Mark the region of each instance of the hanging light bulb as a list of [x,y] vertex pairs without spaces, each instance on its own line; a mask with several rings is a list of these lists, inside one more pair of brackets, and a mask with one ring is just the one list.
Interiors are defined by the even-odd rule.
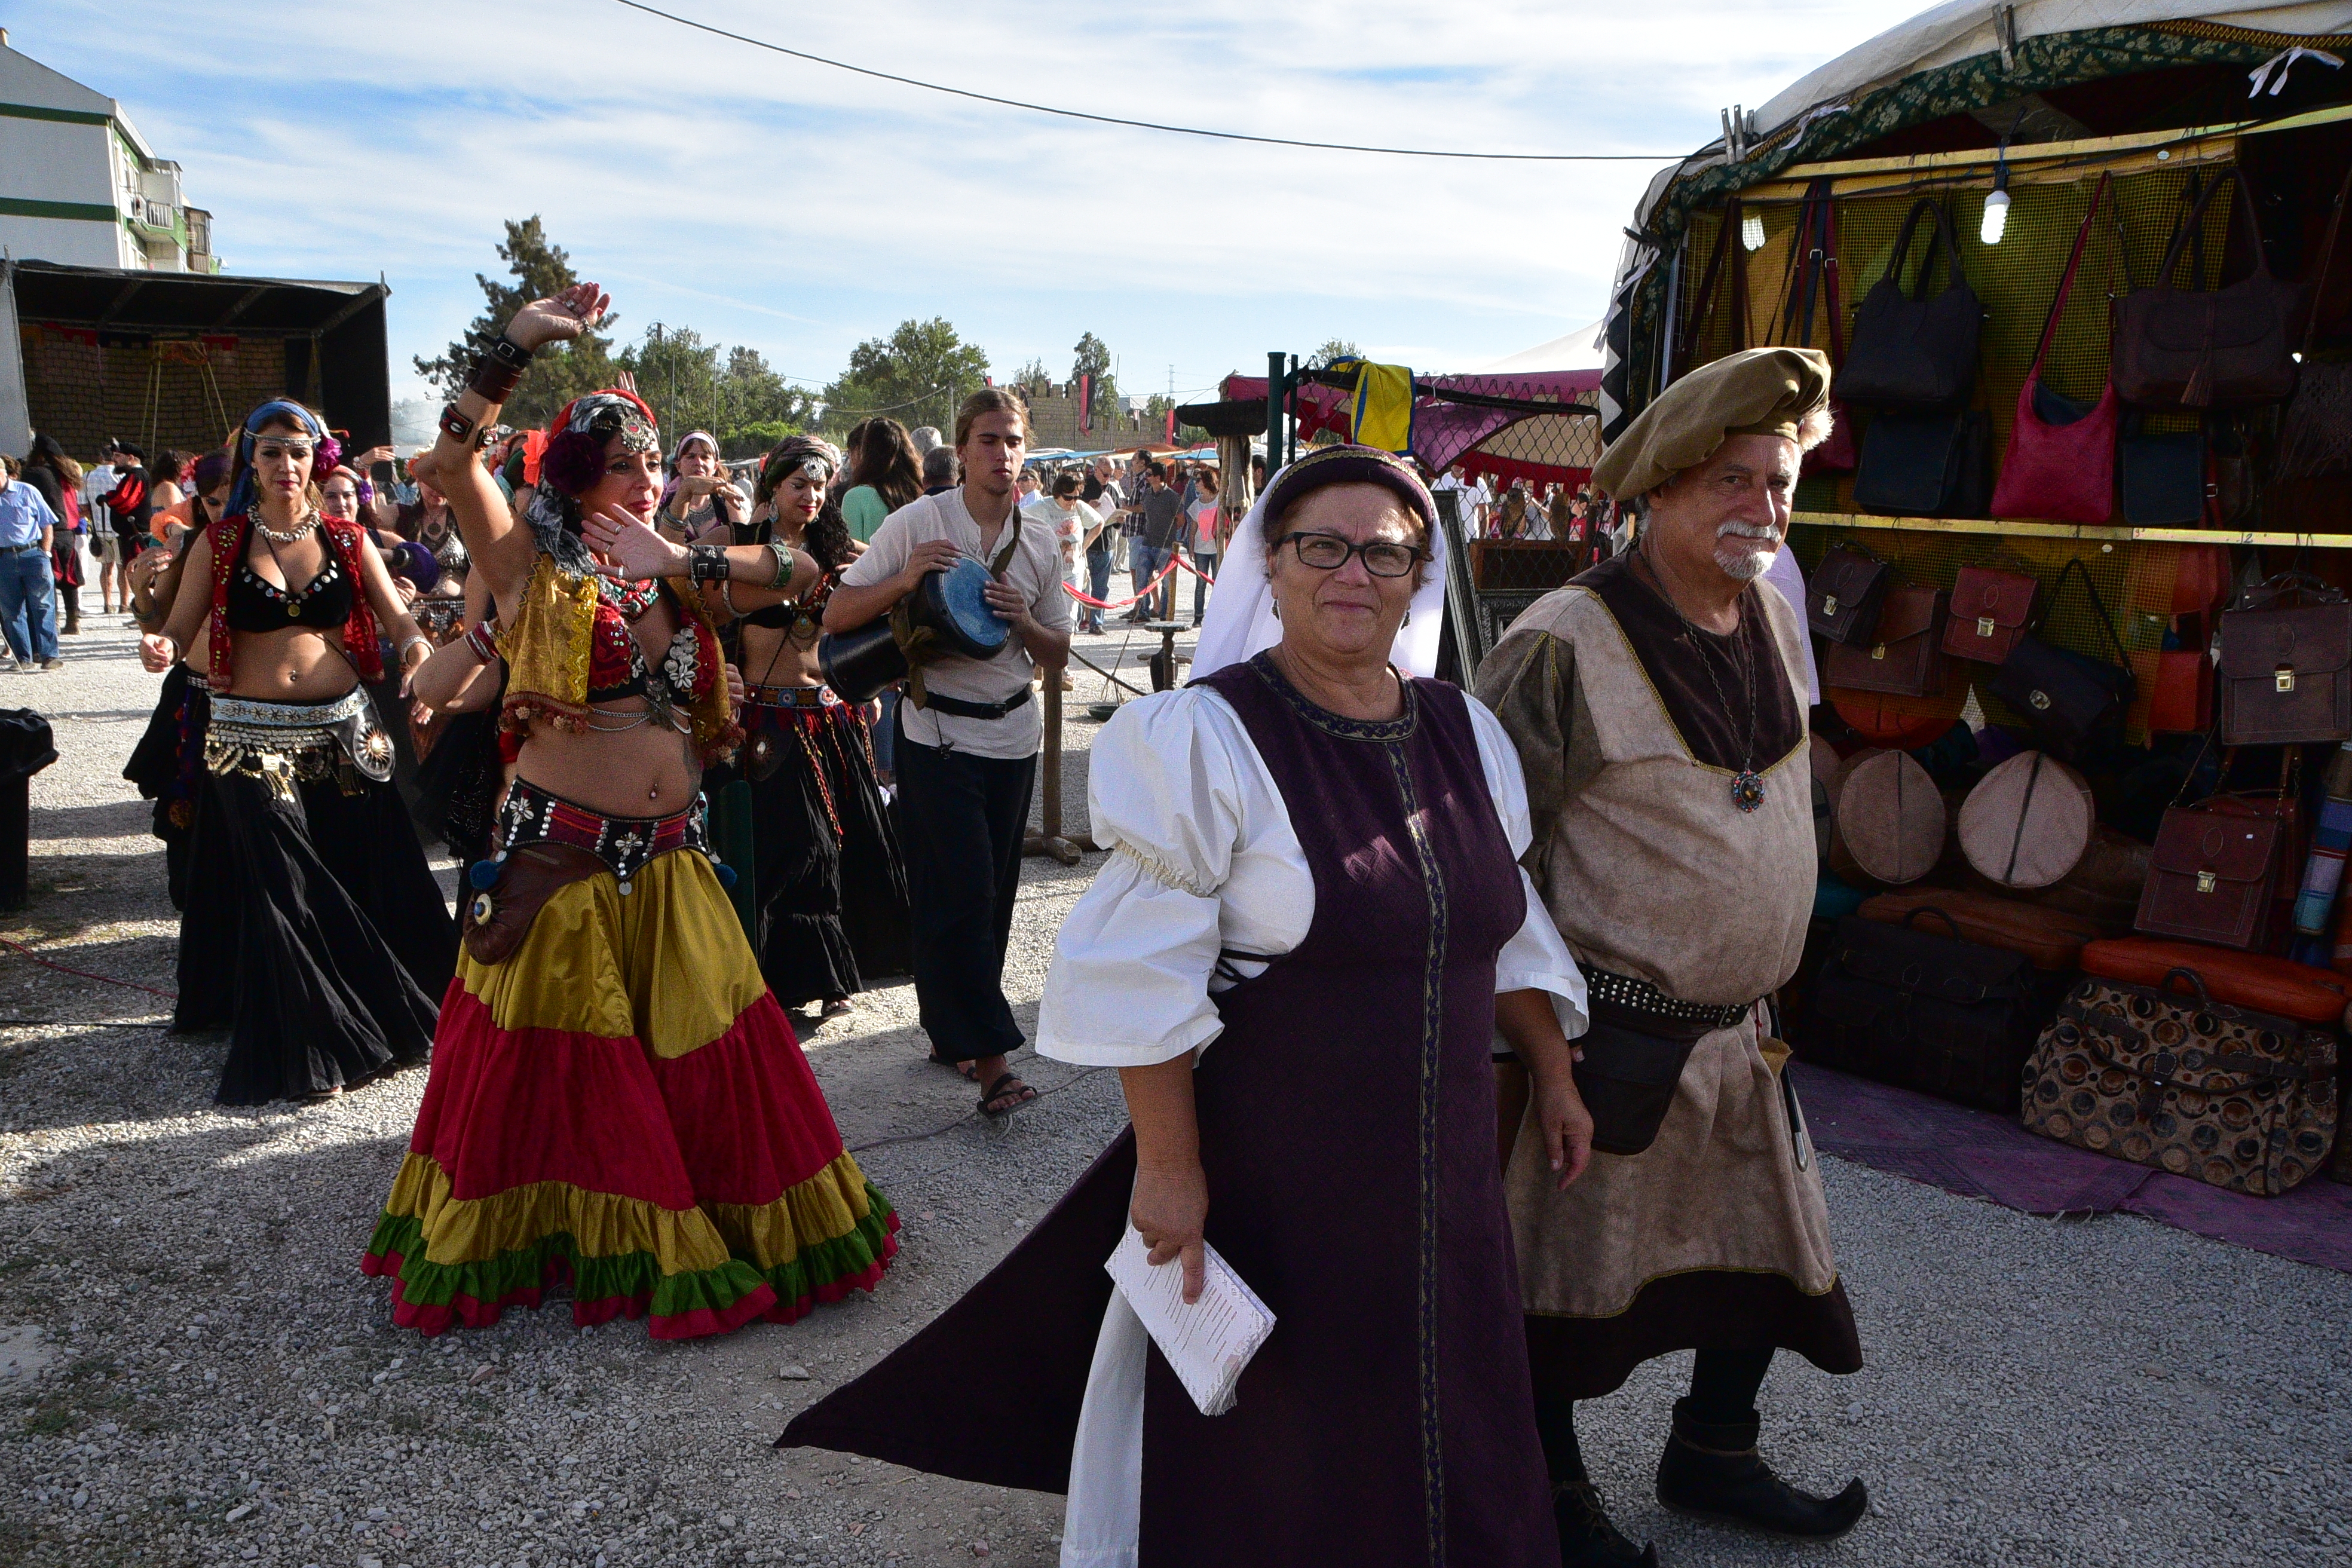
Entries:
[[1989,247],[1999,245],[2002,237],[2011,199],[2007,190],[2008,177],[2005,157],[1999,157],[1997,161],[1993,187],[1985,199],[1979,234],[1981,243]]
[[1750,252],[1759,251],[1766,243],[1765,226],[1760,215],[1751,213],[1743,218],[1741,236],[1744,247]]

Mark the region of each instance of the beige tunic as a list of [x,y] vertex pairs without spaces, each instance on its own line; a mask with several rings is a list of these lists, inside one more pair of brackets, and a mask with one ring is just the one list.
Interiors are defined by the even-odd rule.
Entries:
[[[1570,950],[1590,965],[1644,979],[1685,1002],[1730,1005],[1768,995],[1795,973],[1811,909],[1817,870],[1806,741],[1754,765],[1765,781],[1762,806],[1745,815],[1730,800],[1732,771],[1694,759],[1617,618],[1596,592],[1574,585],[1551,593],[1523,614],[1481,668],[1476,689],[1518,743],[1538,827],[1526,862]],[[1786,1049],[1764,1050],[1761,1009],[1748,1022],[1706,1035],[1695,1047],[1655,1143],[1637,1157],[1595,1153],[1587,1173],[1565,1193],[1556,1192],[1538,1138],[1521,1138],[1507,1176],[1527,1311],[1546,1316],[1603,1318],[1624,1312],[1648,1282],[1699,1269],[1782,1275],[1808,1297],[1827,1293],[1837,1280],[1823,1199],[1810,1145],[1798,1154],[1775,1069]],[[1790,604],[1769,584],[1756,584],[1748,601],[1766,613],[1781,668],[1765,675],[1792,681],[1798,712],[1805,710],[1801,632]]]

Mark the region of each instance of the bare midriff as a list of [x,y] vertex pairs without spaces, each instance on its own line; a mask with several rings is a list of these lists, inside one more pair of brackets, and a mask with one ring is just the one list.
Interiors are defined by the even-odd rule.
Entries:
[[748,685],[783,688],[811,688],[823,685],[824,676],[815,650],[819,634],[813,626],[804,636],[797,635],[793,627],[768,627],[744,624],[740,629],[740,668]]
[[[688,808],[698,788],[701,768],[690,740],[652,714],[644,697],[632,697],[593,705],[593,723],[619,725],[638,718],[634,727],[575,732],[537,722],[521,746],[516,776],[579,806],[610,816],[644,817],[669,816]],[[674,609],[665,601],[650,605],[632,628],[649,662],[659,662],[677,626]]]
[[[340,698],[359,684],[358,674],[343,647],[343,626],[321,628],[294,627],[268,632],[231,632],[233,680],[226,694],[240,698],[301,704],[325,703]],[[187,656],[191,668],[204,670],[207,640],[201,636]]]

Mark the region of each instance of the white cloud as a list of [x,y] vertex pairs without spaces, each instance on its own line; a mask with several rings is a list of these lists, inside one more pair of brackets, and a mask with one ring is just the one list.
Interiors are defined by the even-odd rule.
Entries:
[[[583,271],[613,284],[628,334],[658,319],[761,348],[781,370],[819,379],[838,370],[852,345],[911,316],[945,315],[1007,371],[1034,355],[1058,373],[1083,330],[1111,344],[1130,389],[1192,388],[1337,334],[1440,370],[1501,356],[1597,316],[1624,225],[1653,165],[1408,160],[1202,141],[1001,110],[853,76],[702,36],[600,0],[554,5],[427,0],[274,12],[257,32],[248,7],[196,0],[125,19],[55,0],[19,0],[9,18],[16,47],[121,101],[161,155],[182,161],[191,198],[215,211],[216,243],[240,272],[390,279],[395,364],[447,342],[479,306],[472,273],[495,270],[499,220],[538,212]],[[1711,137],[1723,105],[1759,103],[1812,66],[1903,18],[1909,6],[1822,0],[1759,6],[1696,0],[1640,7],[1591,4],[1194,0],[1177,16],[1049,0],[1013,9],[909,0],[805,13],[747,0],[668,0],[670,9],[793,47],[978,90],[1114,115],[1313,139],[1487,150],[1686,152]]]

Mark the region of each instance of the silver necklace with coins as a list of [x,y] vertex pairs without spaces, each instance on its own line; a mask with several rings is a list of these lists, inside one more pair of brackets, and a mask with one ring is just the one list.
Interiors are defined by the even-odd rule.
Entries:
[[315,510],[305,500],[291,527],[284,531],[270,528],[265,521],[257,503],[252,515],[253,527],[268,540],[289,545],[299,542],[310,531],[316,521]]
[[[1747,725],[1740,765],[1728,786],[1732,803],[1741,814],[1752,814],[1759,808],[1764,800],[1764,781],[1753,767],[1759,706],[1756,689],[1754,663],[1743,635],[1746,623],[1744,602],[1729,640],[1727,658],[1742,677],[1747,702]],[[1646,533],[1635,556],[1672,613],[1677,617],[1727,716],[1732,711],[1724,689],[1716,673],[1704,635],[1675,601],[1653,559],[1649,538]]]

